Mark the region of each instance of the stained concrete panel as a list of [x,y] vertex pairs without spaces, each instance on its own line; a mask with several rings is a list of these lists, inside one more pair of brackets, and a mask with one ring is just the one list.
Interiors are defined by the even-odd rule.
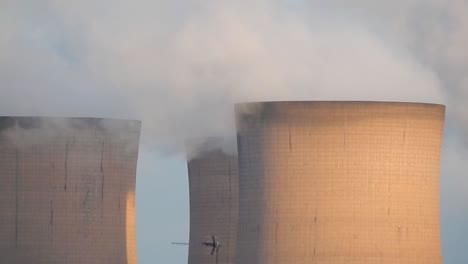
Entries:
[[408,103],[362,102],[270,102],[240,104],[236,106],[239,160],[239,224],[236,263],[249,264],[308,264],[312,263],[331,264],[395,264],[441,264],[439,226],[439,166],[441,142],[445,107],[440,105]]
[[0,117],[0,238],[0,263],[71,264],[136,263],[134,228],[134,192],[140,128],[140,122],[130,121],[84,118],[52,118]]

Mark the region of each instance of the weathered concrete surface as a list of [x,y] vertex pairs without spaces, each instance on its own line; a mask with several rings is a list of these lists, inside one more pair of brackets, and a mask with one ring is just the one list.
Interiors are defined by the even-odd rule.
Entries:
[[[219,150],[211,150],[213,151],[203,152],[188,162],[188,166],[190,193],[190,237],[188,261],[189,264],[233,264],[235,255],[237,230],[238,212],[238,170],[237,157],[234,155],[226,154]],[[202,243],[211,241],[211,235],[214,235],[221,245],[217,254],[211,255],[211,248],[203,245]]]
[[440,105],[403,103],[359,102],[273,102],[240,104],[236,106],[239,154],[239,226],[236,264],[309,264],[313,263],[330,264],[395,264],[441,264],[439,229],[439,159],[445,107]]
[[50,118],[0,117],[0,263],[23,264],[101,264],[136,263],[134,224],[134,197],[136,169],[140,129],[140,122],[133,121],[81,118]]

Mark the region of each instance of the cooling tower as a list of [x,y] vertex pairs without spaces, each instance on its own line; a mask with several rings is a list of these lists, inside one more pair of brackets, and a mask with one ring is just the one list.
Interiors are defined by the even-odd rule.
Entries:
[[[233,264],[235,255],[238,213],[238,171],[237,158],[235,155],[227,154],[218,149],[201,152],[195,157],[188,162],[189,185],[190,191],[190,232],[188,262],[190,264]],[[208,245],[203,245],[203,242],[207,242],[212,243],[212,235],[221,244],[219,250]]]
[[82,118],[58,118],[0,117],[0,263],[43,264],[101,264],[105,263],[128,264],[136,264],[134,224],[134,192],[140,128],[140,122],[134,121]]
[[239,157],[239,222],[237,263],[248,264],[308,264],[312,263],[329,264],[395,264],[441,264],[438,202],[439,160],[445,107],[441,105],[410,103],[362,102],[266,102],[240,104],[236,105]]

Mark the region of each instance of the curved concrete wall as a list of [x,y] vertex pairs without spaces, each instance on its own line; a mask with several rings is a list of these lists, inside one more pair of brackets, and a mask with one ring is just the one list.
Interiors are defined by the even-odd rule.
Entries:
[[[191,159],[188,163],[189,182],[190,192],[190,232],[188,264],[230,264],[234,263],[236,245],[238,204],[238,173],[237,157],[232,155],[226,154],[219,150],[200,153],[197,157]],[[201,243],[211,241],[211,235],[214,235],[221,244],[218,254],[210,255],[212,249]]]
[[127,121],[81,118],[50,118],[0,117],[0,263],[71,264],[136,263],[134,225],[134,192],[140,128],[140,123],[136,121]]
[[440,105],[405,103],[361,102],[271,102],[267,103],[250,103],[236,105],[239,157],[239,222],[237,263],[248,264],[308,264],[312,263],[331,264],[393,263],[408,264],[441,264],[439,229],[438,185],[439,179],[439,159],[445,107]]

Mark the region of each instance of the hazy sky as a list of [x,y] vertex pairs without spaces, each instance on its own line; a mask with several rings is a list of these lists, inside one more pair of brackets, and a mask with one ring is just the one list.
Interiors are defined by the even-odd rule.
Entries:
[[232,134],[233,127],[231,103],[250,100],[393,100],[445,103],[447,107],[447,121],[443,152],[441,182],[441,219],[444,262],[449,264],[468,263],[468,163],[468,104],[464,103],[468,96],[468,3],[464,0],[384,0],[272,1],[183,0],[179,1],[143,0],[66,1],[62,0],[0,0],[0,115],[90,116],[139,119],[143,121],[143,132],[138,171],[137,190],[137,246],[139,263],[186,263],[187,247],[170,245],[170,241],[188,241],[188,183],[183,146],[184,138]]

